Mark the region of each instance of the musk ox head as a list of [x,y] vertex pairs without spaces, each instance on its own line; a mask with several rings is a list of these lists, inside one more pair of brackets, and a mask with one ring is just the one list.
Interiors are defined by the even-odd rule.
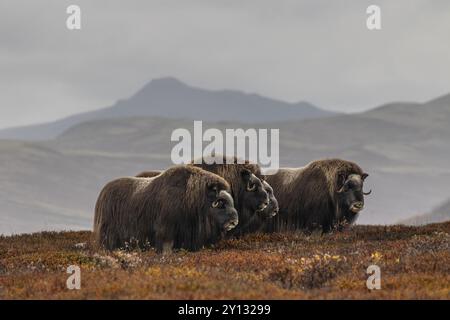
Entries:
[[175,232],[174,248],[186,248],[190,250],[197,250],[206,245],[213,244],[222,238],[226,232],[236,227],[238,223],[238,214],[234,206],[229,183],[220,176],[193,166],[180,166],[168,169],[161,174],[151,179],[155,182],[168,175],[172,177],[164,190],[159,190],[163,195],[164,201],[159,203],[168,213],[169,219],[163,219],[167,224],[156,228],[156,230],[171,230]]
[[347,211],[357,215],[364,207],[364,196],[368,195],[372,192],[370,191],[366,193],[363,190],[364,180],[368,177],[368,173],[359,174],[353,173],[346,176],[342,174],[338,175],[338,182],[337,191],[339,206]]
[[213,221],[215,225],[218,225],[222,231],[229,231],[237,226],[238,222],[239,223],[237,210],[234,207],[234,202],[232,197],[228,191],[224,190],[220,190],[216,184],[208,187],[208,208],[206,209],[206,213],[211,221]]
[[[223,231],[229,231],[237,226],[239,221],[237,211],[234,207],[234,202],[227,183],[227,186],[215,183],[209,183],[207,186],[207,205],[205,209],[206,218]],[[163,171],[155,170],[141,172],[137,177],[151,178],[160,175]],[[204,171],[205,174],[207,171]]]
[[261,180],[262,176],[260,167],[256,164],[233,157],[219,156],[223,158],[221,163],[216,163],[210,160],[218,158],[211,156],[193,160],[191,165],[216,174],[225,179],[231,185],[231,194],[233,198],[235,206],[239,213],[242,223],[246,219],[249,212],[253,213],[264,210],[269,203],[267,193],[263,188]]
[[264,186],[263,181],[247,169],[242,169],[242,182],[245,187],[243,194],[243,203],[244,209],[250,212],[261,213],[268,207],[269,203],[269,198]]
[[275,198],[273,188],[270,186],[271,185],[264,180],[262,182],[264,189],[267,193],[268,194],[269,202],[268,206],[262,212],[265,218],[269,218],[273,217],[278,214],[279,209],[279,205],[277,199]]

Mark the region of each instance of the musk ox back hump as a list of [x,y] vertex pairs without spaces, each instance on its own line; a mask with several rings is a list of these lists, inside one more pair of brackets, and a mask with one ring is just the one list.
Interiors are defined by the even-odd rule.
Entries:
[[135,176],[137,177],[146,178],[154,177],[162,173],[162,171],[156,170],[152,170],[150,171],[144,171]]

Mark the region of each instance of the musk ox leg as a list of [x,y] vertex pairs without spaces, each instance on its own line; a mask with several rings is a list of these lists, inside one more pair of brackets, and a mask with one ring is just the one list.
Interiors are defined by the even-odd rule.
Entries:
[[347,229],[348,229],[349,224],[344,220],[342,221],[340,221],[336,222],[333,228],[335,230],[341,232]]
[[163,233],[162,235],[160,232],[158,236],[158,233],[155,240],[155,244],[156,252],[160,254],[170,254],[172,251],[174,243],[174,239],[168,235]]
[[323,224],[322,227],[322,234],[330,233],[334,228],[329,224]]
[[170,255],[172,252],[174,242],[173,240],[171,241],[167,241],[162,244],[162,254],[165,255]]
[[304,231],[307,235],[314,238],[315,237],[320,238],[324,233],[322,229],[318,228],[314,228],[306,231]]

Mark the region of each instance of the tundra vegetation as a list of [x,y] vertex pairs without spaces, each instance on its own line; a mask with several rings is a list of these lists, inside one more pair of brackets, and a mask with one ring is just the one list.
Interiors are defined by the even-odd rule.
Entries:
[[[157,254],[154,249],[140,250],[98,250],[92,243],[92,233],[87,231],[73,232],[48,232],[10,236],[0,236],[0,299],[243,299],[312,299],[316,298],[371,299],[450,299],[450,222],[419,227],[395,226],[370,226],[356,225],[342,232],[320,233],[307,234],[296,231],[268,234],[250,234],[238,239],[226,239],[209,248],[194,252],[178,250],[169,255]],[[367,267],[374,264],[381,268],[381,289],[369,291],[366,286]],[[66,272],[68,265],[78,265],[81,269],[81,290],[67,290],[66,281],[69,276]]]

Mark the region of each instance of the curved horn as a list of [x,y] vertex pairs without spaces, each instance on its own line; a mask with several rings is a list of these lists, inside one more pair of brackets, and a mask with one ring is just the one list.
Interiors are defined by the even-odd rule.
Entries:
[[364,192],[362,193],[365,195],[370,195],[372,192],[372,190],[368,190],[370,191],[366,193]]

